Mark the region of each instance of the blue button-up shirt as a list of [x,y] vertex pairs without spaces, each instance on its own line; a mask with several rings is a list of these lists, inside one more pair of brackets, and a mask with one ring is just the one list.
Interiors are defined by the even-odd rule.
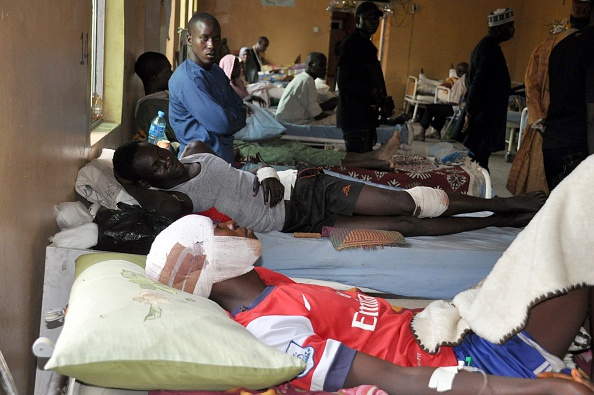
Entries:
[[246,112],[242,100],[232,88],[228,79],[224,72],[218,65],[214,64],[210,70],[206,70],[188,58],[176,69],[169,81],[169,118],[171,126],[180,144],[180,154],[191,140],[200,140],[207,144],[222,158],[231,164],[234,160],[233,147],[233,135],[246,125]]

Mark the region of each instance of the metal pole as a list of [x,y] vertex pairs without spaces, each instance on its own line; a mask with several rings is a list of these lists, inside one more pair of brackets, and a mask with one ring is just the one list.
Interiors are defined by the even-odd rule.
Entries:
[[12,376],[8,367],[1,351],[0,352],[0,382],[4,391],[6,395],[18,395],[17,389]]

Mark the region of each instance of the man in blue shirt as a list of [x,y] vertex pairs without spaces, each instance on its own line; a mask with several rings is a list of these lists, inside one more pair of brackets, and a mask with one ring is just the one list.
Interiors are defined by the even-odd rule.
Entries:
[[188,23],[188,43],[191,49],[189,56],[175,71],[169,81],[170,100],[169,105],[169,121],[181,145],[179,152],[183,152],[186,145],[193,140],[200,140],[207,144],[222,158],[232,164],[234,159],[233,146],[233,135],[246,125],[246,110],[241,99],[232,88],[226,75],[216,62],[221,44],[221,29],[218,21],[211,14],[199,13],[193,16]]

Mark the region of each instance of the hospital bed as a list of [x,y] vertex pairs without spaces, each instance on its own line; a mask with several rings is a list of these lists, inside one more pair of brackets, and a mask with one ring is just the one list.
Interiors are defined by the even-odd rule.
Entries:
[[[280,122],[286,129],[281,138],[288,140],[296,140],[308,145],[328,149],[345,150],[345,145],[341,128],[335,126],[319,125],[304,125],[285,123]],[[407,125],[396,125],[394,126],[382,125],[376,128],[377,136],[377,144],[384,144],[392,137],[395,130],[401,131]]]
[[[510,228],[487,228],[485,229],[438,237],[406,237],[407,247],[388,247],[373,250],[355,249],[336,251],[327,238],[296,238],[291,234],[272,232],[257,234],[263,246],[263,253],[257,265],[274,270],[295,279],[308,282],[331,283],[334,287],[346,289],[354,285],[374,295],[397,301],[398,305],[421,307],[428,301],[434,299],[449,299],[459,292],[474,285],[483,279],[506,248],[521,230]],[[37,371],[35,395],[46,394],[51,372],[42,369],[52,351],[51,343],[56,341],[61,331],[61,323],[57,321],[46,322],[45,318],[66,306],[74,279],[75,262],[80,256],[99,253],[93,250],[56,247],[49,245],[46,250],[45,274],[40,335],[43,339],[33,346],[34,351],[40,355]],[[98,390],[87,387],[82,394],[111,394],[112,392],[91,392]],[[97,347],[106,346],[97,339]],[[128,392],[113,392],[119,395],[128,394]],[[147,394],[141,390],[138,394]]]
[[450,93],[448,88],[442,89],[437,90],[440,87],[441,81],[433,80],[425,78],[420,78],[413,76],[409,76],[407,80],[404,97],[407,113],[411,107],[413,107],[413,111],[411,119],[416,122],[419,108],[423,108],[428,104],[443,102],[449,102]]

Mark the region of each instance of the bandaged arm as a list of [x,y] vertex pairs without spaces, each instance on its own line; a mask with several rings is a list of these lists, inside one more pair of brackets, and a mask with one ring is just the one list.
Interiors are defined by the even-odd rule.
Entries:
[[412,215],[419,218],[425,218],[438,217],[444,213],[449,207],[449,198],[445,191],[428,187],[418,186],[413,188],[405,190],[412,198],[415,203],[415,210]]

